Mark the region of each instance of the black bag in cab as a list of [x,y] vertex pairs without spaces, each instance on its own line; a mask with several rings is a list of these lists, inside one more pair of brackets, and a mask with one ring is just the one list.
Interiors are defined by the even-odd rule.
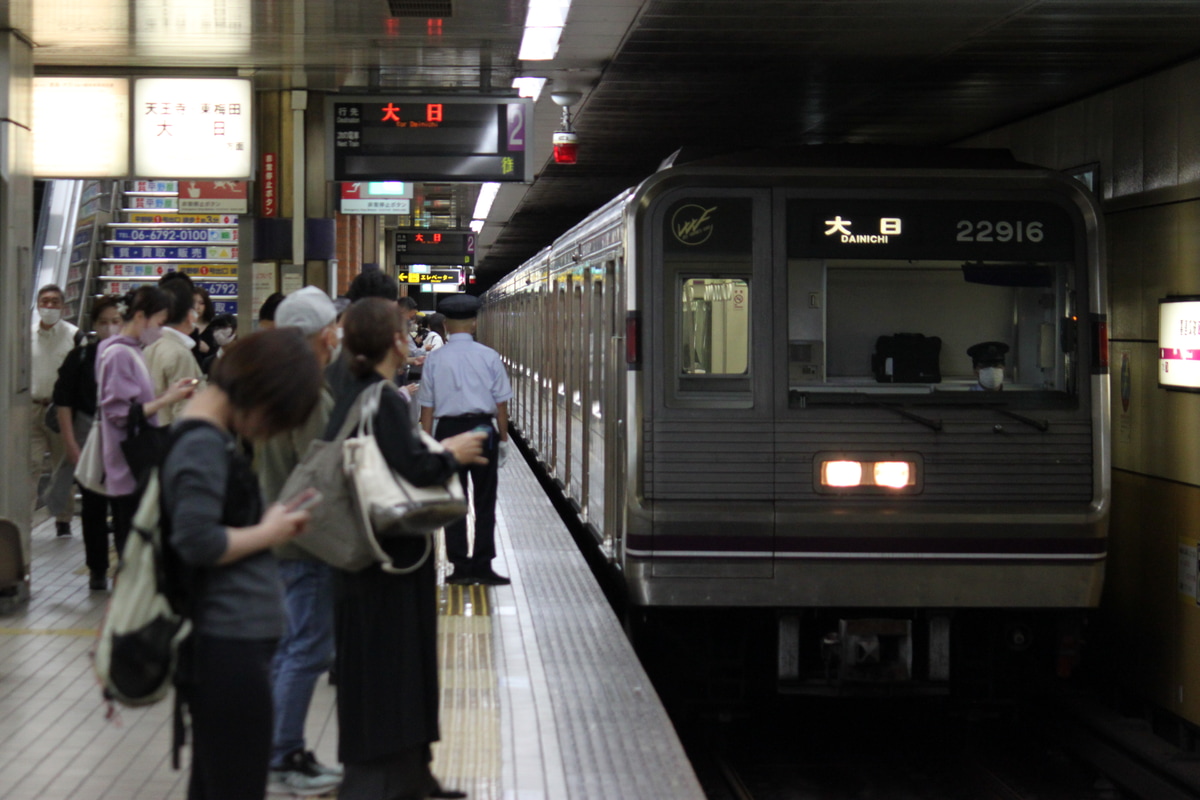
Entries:
[[898,333],[878,337],[874,352],[871,358],[872,371],[877,381],[883,383],[941,383],[941,377],[939,364],[941,343],[940,337],[928,337],[919,333]]

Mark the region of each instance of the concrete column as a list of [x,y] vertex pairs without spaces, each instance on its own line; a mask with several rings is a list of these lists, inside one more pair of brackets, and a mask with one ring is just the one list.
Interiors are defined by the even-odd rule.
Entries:
[[[0,609],[28,596],[31,555],[31,527],[32,485],[28,473],[30,394],[30,360],[33,289],[33,246],[32,115],[31,99],[33,64],[32,45],[26,33],[28,3],[7,3],[0,7],[0,118],[0,427],[0,462],[7,476],[0,483]],[[20,564],[12,564],[14,550],[19,554]]]

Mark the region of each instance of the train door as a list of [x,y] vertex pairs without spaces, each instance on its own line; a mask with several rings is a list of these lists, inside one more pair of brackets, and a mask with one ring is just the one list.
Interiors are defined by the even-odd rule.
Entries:
[[645,315],[642,342],[651,389],[643,423],[644,493],[653,510],[653,575],[667,577],[768,578],[772,576],[774,470],[773,405],[770,194],[764,191],[688,188],[669,191],[654,204],[650,222],[652,252],[649,269],[642,271],[650,283],[652,314]]

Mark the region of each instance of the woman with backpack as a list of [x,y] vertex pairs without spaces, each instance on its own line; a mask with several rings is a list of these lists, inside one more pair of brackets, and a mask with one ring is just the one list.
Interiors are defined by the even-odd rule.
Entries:
[[[93,424],[97,408],[96,355],[100,342],[119,334],[122,323],[118,296],[106,296],[95,301],[90,315],[95,332],[95,340],[82,345],[69,353],[59,370],[54,389],[53,399],[68,463],[78,465],[81,449]],[[109,566],[108,528],[107,519],[109,503],[106,496],[81,487],[81,521],[85,552],[85,562],[89,572],[89,588],[95,592],[107,589],[107,573]]]
[[[391,537],[380,542],[397,567],[421,566],[409,574],[389,574],[375,564],[358,572],[337,572],[335,635],[338,682],[339,759],[345,766],[344,780],[338,791],[339,800],[392,800],[433,797],[464,797],[461,792],[443,790],[430,771],[431,743],[439,739],[437,649],[437,596],[435,564],[421,537]],[[362,394],[380,381],[392,381],[407,360],[409,345],[408,324],[397,304],[380,298],[363,298],[350,306],[343,317],[343,342],[352,376],[338,397],[323,438],[333,441]],[[385,384],[373,423],[374,436],[389,466],[417,487],[446,482],[456,474],[459,465],[481,462],[483,434],[467,433],[444,440],[445,453],[430,452],[418,436],[409,411],[396,386]]]
[[98,386],[98,406],[96,422],[102,451],[104,492],[110,499],[117,552],[122,553],[139,500],[137,480],[120,445],[128,436],[129,417],[135,405],[140,405],[149,424],[156,424],[156,413],[159,409],[191,396],[195,387],[190,381],[180,380],[158,398],[141,350],[159,337],[171,302],[168,295],[156,286],[143,286],[127,294],[120,302],[122,321],[120,330],[99,343],[96,353],[96,370]]
[[172,427],[171,443],[160,470],[164,532],[172,554],[181,562],[193,627],[188,658],[176,683],[192,719],[192,764],[188,800],[261,800],[266,792],[273,731],[271,663],[285,626],[284,592],[273,548],[300,533],[310,514],[278,502],[265,509],[245,445],[300,426],[315,408],[322,377],[315,353],[297,329],[286,328],[255,333],[236,343],[213,365],[208,386],[192,399]]

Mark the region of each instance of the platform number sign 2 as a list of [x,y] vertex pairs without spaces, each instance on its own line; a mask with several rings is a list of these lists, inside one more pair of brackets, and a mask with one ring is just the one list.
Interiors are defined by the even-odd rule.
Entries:
[[507,109],[507,142],[509,151],[525,151],[526,124],[525,106],[516,104],[508,104]]

